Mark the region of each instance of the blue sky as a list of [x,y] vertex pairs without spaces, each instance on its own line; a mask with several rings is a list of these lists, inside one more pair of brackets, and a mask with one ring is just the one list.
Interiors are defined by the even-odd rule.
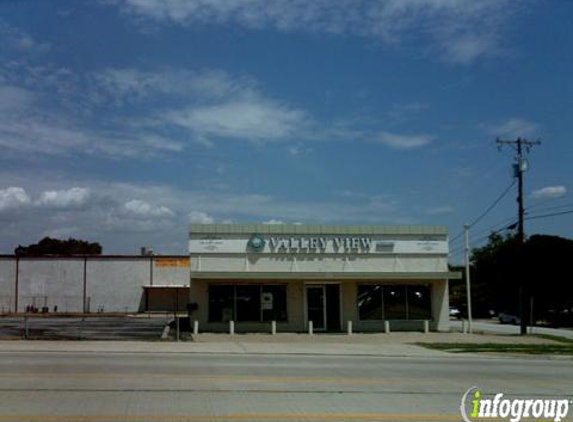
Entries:
[[[0,252],[10,253],[16,245],[34,242],[45,236],[82,238],[102,243],[105,253],[134,253],[145,244],[159,253],[186,253],[187,226],[191,222],[322,224],[444,224],[455,239],[463,224],[474,220],[511,184],[513,152],[508,146],[498,151],[494,139],[541,139],[543,144],[531,150],[525,188],[529,217],[573,209],[571,190],[573,148],[569,136],[573,106],[573,2],[562,0],[243,0],[239,1],[203,0],[25,0],[0,2]],[[502,228],[516,220],[515,191],[513,187],[499,205],[472,229],[477,245],[491,228]],[[573,236],[571,214],[527,221],[526,232]],[[452,242],[453,262],[459,261],[459,240]]]

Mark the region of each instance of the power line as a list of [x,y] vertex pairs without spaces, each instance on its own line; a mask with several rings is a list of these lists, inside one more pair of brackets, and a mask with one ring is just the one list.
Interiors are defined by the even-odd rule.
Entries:
[[[554,210],[561,209],[573,206],[573,203],[571,202],[569,203],[557,206],[547,207],[546,207],[535,209],[535,212],[549,211]],[[531,208],[526,208],[526,215],[530,209]]]
[[[471,223],[467,226],[472,227],[480,221],[501,201],[515,184],[515,180],[513,180],[511,184],[504,190],[500,196],[496,198],[494,202]],[[451,244],[462,237],[464,232],[463,231],[449,241]]]
[[556,216],[564,215],[573,213],[573,210],[567,210],[569,211],[565,211],[553,213],[538,215],[526,217],[525,219],[528,220],[538,219],[551,217]]
[[510,190],[515,184],[515,180],[512,181],[512,182],[495,201],[478,217],[471,223],[468,225],[471,227],[475,225],[493,209],[507,194]]
[[[501,227],[502,226],[506,226],[502,228],[504,229],[508,229],[512,224],[513,223],[514,225],[516,221],[516,217],[512,216],[511,217],[507,217],[497,221],[497,222],[485,228],[473,233],[474,236],[478,236],[484,233],[493,231]],[[455,238],[450,241],[450,243],[455,243],[456,239]],[[457,236],[459,237],[457,238],[461,240],[461,236]]]
[[565,199],[572,198],[573,194],[569,193],[558,197],[548,198],[540,202],[531,205],[525,208],[527,210],[535,209],[549,202],[559,201]]
[[[489,237],[493,234],[498,234],[510,229],[511,226],[507,226],[494,231],[492,231],[487,235],[481,237],[475,240],[474,243],[480,243],[485,240],[489,239]],[[461,254],[465,250],[465,246],[463,245],[462,245],[449,252],[450,258],[455,257]]]

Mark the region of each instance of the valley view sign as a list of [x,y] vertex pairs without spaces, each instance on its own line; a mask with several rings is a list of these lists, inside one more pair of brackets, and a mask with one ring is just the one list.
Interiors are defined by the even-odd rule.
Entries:
[[[303,237],[270,237],[268,241],[271,251],[278,252],[283,251],[314,252],[318,251],[323,252],[327,250],[331,250],[335,252],[342,252],[355,251],[370,252],[373,242],[372,238],[368,237]],[[254,234],[248,242],[250,247],[256,251],[262,251],[265,245],[265,241],[259,234]]]
[[386,236],[374,235],[370,236],[318,235],[314,236],[293,234],[275,235],[265,235],[254,233],[248,236],[240,235],[209,235],[189,240],[189,250],[193,253],[214,253],[237,254],[249,253],[272,254],[358,254],[365,255],[394,254],[433,254],[447,253],[447,237],[423,236],[416,238],[390,238]]

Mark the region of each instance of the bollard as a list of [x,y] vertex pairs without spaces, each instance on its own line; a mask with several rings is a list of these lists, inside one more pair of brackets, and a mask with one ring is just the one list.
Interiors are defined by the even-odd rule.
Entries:
[[198,335],[199,331],[199,322],[196,320],[195,319],[193,326],[193,335]]
[[271,333],[272,335],[276,335],[276,321],[271,321]]
[[467,333],[466,327],[466,323],[465,320],[462,319],[462,333],[465,334]]
[[388,320],[385,320],[384,323],[384,332],[386,333],[390,333],[390,324]]
[[230,335],[234,335],[235,333],[235,326],[234,321],[230,320],[232,321],[229,321],[229,333]]
[[309,321],[308,324],[308,331],[309,335],[313,335],[313,321]]
[[353,331],[352,325],[352,321],[349,320],[347,323],[347,333],[348,335],[352,335]]
[[422,321],[424,322],[424,333],[427,334],[429,333],[429,321],[427,320]]

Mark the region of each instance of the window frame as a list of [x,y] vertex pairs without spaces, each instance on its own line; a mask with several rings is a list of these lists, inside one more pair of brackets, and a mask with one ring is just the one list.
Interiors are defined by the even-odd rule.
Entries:
[[[211,287],[232,287],[233,318],[232,321],[239,323],[267,323],[272,321],[264,319],[264,311],[262,301],[262,295],[265,286],[280,287],[284,288],[284,311],[286,316],[284,320],[276,320],[276,322],[283,323],[288,323],[289,319],[288,304],[289,300],[288,295],[288,283],[208,283],[207,290],[208,299],[207,320],[210,323],[224,323],[228,322],[219,319],[215,320],[212,318],[211,305]],[[259,298],[258,302],[259,308],[259,320],[237,320],[237,288],[253,286],[258,288],[258,292]]]
[[[433,308],[434,306],[432,298],[432,283],[418,283],[414,284],[398,283],[371,283],[365,282],[363,283],[357,283],[355,307],[356,307],[356,313],[358,321],[362,323],[374,323],[388,321],[419,321],[428,320],[433,321]],[[359,296],[359,290],[360,286],[379,286],[382,304],[382,319],[363,319],[360,317]],[[384,302],[385,296],[385,291],[387,286],[397,286],[404,287],[405,297],[406,318],[387,318],[388,313]],[[410,295],[409,288],[412,287],[423,287],[427,288],[429,297],[429,318],[410,318],[409,293]]]

